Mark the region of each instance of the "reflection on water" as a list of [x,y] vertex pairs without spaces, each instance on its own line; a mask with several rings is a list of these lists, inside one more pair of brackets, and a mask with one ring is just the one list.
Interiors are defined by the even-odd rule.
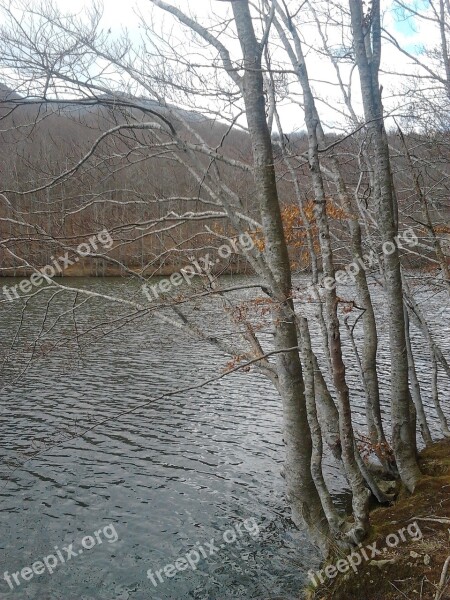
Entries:
[[[131,319],[125,324],[115,320],[126,311],[97,298],[77,308],[75,330],[72,297],[55,297],[42,324],[42,300],[32,303],[25,313],[20,336],[13,340],[21,314],[13,305],[0,305],[0,332],[4,362],[0,412],[0,432],[3,448],[0,469],[5,485],[1,488],[0,597],[43,600],[132,600],[193,598],[203,600],[297,598],[307,570],[315,565],[316,555],[303,533],[293,528],[284,497],[281,471],[283,456],[280,403],[269,382],[254,373],[237,373],[213,382],[203,388],[157,397],[221,373],[228,359],[206,343],[193,340],[152,315]],[[113,522],[119,536],[116,543],[99,545],[54,570],[53,574],[36,575],[28,582],[21,581],[19,590],[11,591],[1,574],[16,572],[60,548],[99,529]],[[225,531],[252,517],[259,526],[258,538],[246,535],[199,562],[195,570],[188,569],[154,587],[146,575],[182,558],[197,545],[221,539]],[[141,301],[138,288],[126,280],[79,280],[70,284]],[[335,465],[330,462],[326,474],[341,506],[349,500]],[[420,347],[418,357],[425,393],[430,383],[425,348]],[[348,372],[355,404],[363,402],[357,374]],[[198,306],[203,324],[212,323],[216,305]],[[16,469],[28,452],[54,444],[53,448]],[[446,332],[436,320],[436,336],[448,345],[448,318]],[[69,438],[105,419],[109,419],[80,438]],[[118,414],[154,399],[147,407],[122,416]],[[387,370],[388,358],[381,343],[379,362]],[[66,314],[55,324],[62,307]],[[313,343],[320,349],[317,335]]]

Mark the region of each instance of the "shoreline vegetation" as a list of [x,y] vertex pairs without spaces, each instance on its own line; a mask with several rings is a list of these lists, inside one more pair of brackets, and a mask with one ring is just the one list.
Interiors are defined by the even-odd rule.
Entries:
[[[345,573],[339,572],[331,578],[322,573],[323,582],[315,586],[311,583],[305,588],[303,598],[307,600],[347,600],[354,598],[369,600],[397,600],[401,598],[428,600],[444,600],[450,598],[446,581],[448,577],[450,548],[450,440],[444,439],[429,446],[419,453],[419,464],[423,475],[412,495],[402,485],[395,501],[391,505],[374,508],[371,513],[371,527],[368,537],[364,541],[364,548],[376,544],[378,548],[386,547],[374,558],[368,553],[368,560],[362,560],[356,570],[348,569]],[[420,527],[421,535],[420,539],[406,535],[404,540],[394,547],[387,547],[384,541],[397,532],[409,528],[414,521]],[[315,573],[323,571],[330,565],[334,565],[345,557],[344,552],[331,555]]]
[[[90,277],[94,278],[131,276],[130,272],[125,271],[124,267],[119,267],[112,265],[96,265],[91,262],[81,262],[68,267],[61,273],[55,275],[55,278],[76,277]],[[172,265],[162,266],[149,271],[142,273],[142,267],[134,266],[127,266],[127,269],[133,273],[142,275],[146,277],[162,277],[169,276],[179,271],[185,265]],[[17,267],[12,275],[11,271],[0,271],[0,278],[24,278],[29,277],[37,271],[27,268]],[[242,275],[249,275],[251,274],[248,268],[239,267],[234,265],[221,265],[216,270],[222,274],[227,275],[231,274]],[[36,267],[38,271],[44,267]],[[189,264],[186,260],[186,265]]]
[[[142,272],[142,267],[125,265],[120,267],[110,265],[106,266],[97,266],[91,262],[84,263],[82,261],[72,266],[66,268],[63,272],[55,274],[54,278],[89,277],[87,278],[131,277],[136,274],[147,278],[156,277],[166,277],[178,272],[184,267],[189,265],[188,261],[184,264],[162,266],[152,270]],[[213,275],[244,275],[251,276],[255,274],[248,267],[242,268],[236,265],[231,264],[229,265],[223,265],[213,266],[211,270]],[[0,280],[10,278],[29,278],[32,274],[42,270],[43,266],[38,266],[35,270],[28,268],[17,267],[13,273],[11,270],[5,271],[0,270]],[[407,272],[418,273],[424,273],[422,268],[409,266]],[[299,273],[293,273],[293,277],[300,275],[310,275],[310,271],[303,270]],[[337,269],[344,269],[344,264],[336,266]]]

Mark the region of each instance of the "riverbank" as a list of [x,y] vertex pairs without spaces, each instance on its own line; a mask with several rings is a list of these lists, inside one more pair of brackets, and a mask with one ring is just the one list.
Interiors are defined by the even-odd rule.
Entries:
[[[324,582],[315,587],[311,584],[305,591],[304,600],[398,600],[402,598],[424,600],[450,600],[450,583],[444,584],[450,577],[450,565],[446,577],[444,564],[450,555],[450,440],[443,440],[422,451],[420,455],[420,465],[423,477],[412,496],[405,490],[401,491],[395,503],[388,507],[377,508],[371,514],[371,532],[363,546],[367,559],[360,550],[361,564],[345,571],[329,567],[328,572],[332,577],[322,576]],[[346,557],[335,555],[320,568],[324,571],[328,565],[336,566],[339,560]]]
[[[97,264],[91,261],[79,261],[78,263],[66,267],[62,273],[55,276],[57,278],[87,277],[91,278],[126,277],[130,277],[133,273],[148,279],[152,277],[168,277],[173,274],[179,272],[189,264],[188,262],[175,265],[169,264],[146,268],[143,272],[143,267],[134,265],[116,266],[109,264]],[[238,264],[236,263],[213,266],[211,272],[216,275],[251,275],[250,267],[242,262]],[[28,278],[37,271],[26,267],[17,267],[14,271],[10,269],[6,270],[0,271],[0,282],[2,277],[7,278]],[[41,266],[35,270],[39,271],[45,267]]]

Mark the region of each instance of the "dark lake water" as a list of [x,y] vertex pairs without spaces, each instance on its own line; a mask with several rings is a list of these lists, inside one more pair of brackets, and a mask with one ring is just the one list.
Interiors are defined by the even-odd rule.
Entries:
[[[0,599],[5,600],[116,600],[179,599],[224,600],[234,598],[276,600],[298,598],[307,570],[317,565],[317,555],[305,536],[293,526],[285,499],[281,471],[284,453],[280,402],[270,383],[255,373],[236,373],[199,388],[162,396],[220,375],[229,359],[204,342],[197,341],[152,314],[142,315],[102,299],[77,298],[76,328],[73,313],[75,294],[53,297],[43,322],[43,297],[36,298],[22,314],[16,304],[0,303],[1,372],[0,411],[1,460],[0,519]],[[434,333],[449,356],[449,309],[446,297],[423,289],[419,298],[428,315],[433,314]],[[17,572],[61,550],[72,543],[77,554],[63,564],[59,559],[52,575],[46,572],[11,588],[2,574]],[[88,280],[73,279],[70,285],[143,302],[138,285],[123,279]],[[201,557],[196,565],[154,584],[147,576],[184,557],[196,549]],[[429,403],[430,371],[423,339],[414,331],[419,369],[425,397]],[[348,502],[348,493],[334,463],[327,461],[327,477],[340,507]],[[190,310],[207,329],[216,320],[220,305],[201,302]],[[361,406],[362,395],[357,373],[349,369],[349,381],[355,406]],[[80,540],[102,530],[103,539],[89,550],[83,547]],[[379,363],[388,375],[387,344],[380,343]],[[448,414],[450,393],[448,383],[441,374],[440,383]],[[355,426],[362,429],[363,415],[356,409]],[[96,424],[95,428],[79,438],[67,439]],[[385,321],[380,319],[380,336],[386,339]],[[230,330],[221,319],[221,335],[230,335]],[[383,404],[387,407],[387,380],[383,384]],[[146,407],[124,415],[120,413],[150,402]],[[270,348],[270,331],[261,336]],[[320,355],[318,337],[314,331],[314,343]],[[218,549],[209,555],[211,540]],[[30,453],[40,450],[41,454],[29,460]],[[240,296],[251,296],[251,291],[239,292]],[[18,283],[4,279],[1,285]]]

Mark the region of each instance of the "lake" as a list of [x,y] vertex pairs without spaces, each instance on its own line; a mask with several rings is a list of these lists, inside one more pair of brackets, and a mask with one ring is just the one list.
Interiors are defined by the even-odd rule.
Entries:
[[[219,379],[229,359],[210,345],[189,336],[160,319],[156,313],[143,315],[99,298],[85,302],[80,294],[74,314],[74,294],[53,297],[46,291],[47,310],[44,322],[44,294],[36,298],[22,315],[20,308],[12,303],[0,303],[1,373],[0,433],[2,441],[1,477],[0,598],[47,600],[132,600],[193,598],[201,600],[252,599],[297,599],[308,570],[318,565],[318,556],[306,537],[290,520],[281,473],[284,453],[280,402],[270,382],[255,373],[236,373]],[[417,295],[428,316],[432,311],[434,332],[448,358],[450,310],[446,296],[424,288]],[[72,286],[144,302],[138,283],[123,279],[76,279],[64,280]],[[6,570],[11,575],[52,554],[58,559],[51,575],[47,571],[10,587],[2,576]],[[427,406],[430,401],[430,371],[425,345],[419,333],[413,330],[418,366]],[[212,333],[221,303],[200,301],[188,311]],[[343,508],[348,502],[348,492],[332,458],[327,460],[326,473],[337,503]],[[357,373],[350,367],[350,350],[347,355],[356,429],[363,430],[362,392]],[[389,374],[385,321],[381,319],[379,363],[384,374]],[[174,576],[164,575],[164,568],[189,555],[192,561],[185,569]],[[441,372],[440,381],[446,413],[450,414],[450,386]],[[72,544],[76,554],[63,563],[56,552]],[[382,382],[383,407],[388,407],[388,380]],[[220,331],[225,337],[231,331],[219,315]],[[264,347],[270,348],[270,330],[262,332]],[[87,550],[80,541],[88,535],[95,543]],[[203,387],[181,391],[212,378],[217,379]],[[313,343],[321,355],[317,331],[313,328]],[[235,297],[252,297],[253,290],[236,292]],[[227,277],[226,282],[241,283],[249,278]],[[374,288],[377,303],[383,307],[382,294]],[[155,576],[156,587],[146,575],[149,568]],[[17,284],[13,279],[3,279],[0,286]],[[42,452],[30,460],[30,452]],[[75,436],[89,428],[82,438]]]

